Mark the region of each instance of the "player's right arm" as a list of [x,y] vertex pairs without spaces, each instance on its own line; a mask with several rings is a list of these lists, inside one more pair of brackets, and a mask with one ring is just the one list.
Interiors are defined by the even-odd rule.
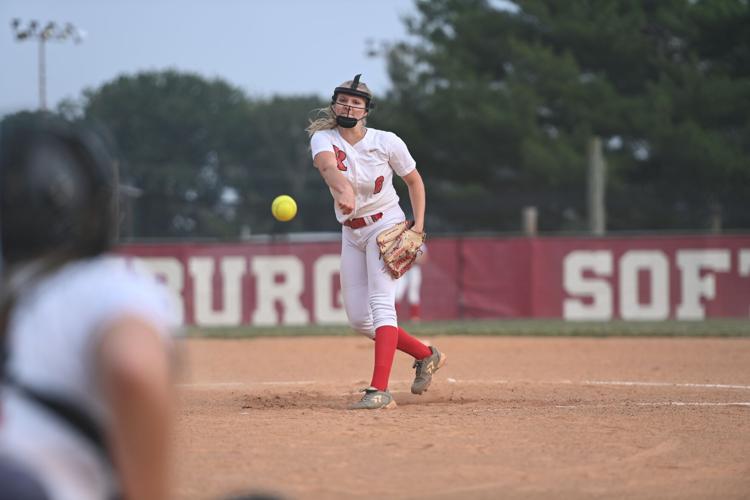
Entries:
[[169,499],[170,436],[172,417],[172,385],[168,346],[154,326],[134,314],[116,320],[103,331],[97,346],[97,366],[104,393],[113,417],[108,435],[125,498],[158,500]]
[[333,152],[326,151],[322,151],[315,156],[313,162],[333,194],[335,202],[344,214],[349,214],[355,209],[355,196],[353,188],[351,184],[345,176],[338,170],[335,156]]
[[347,215],[351,213],[355,210],[355,195],[353,187],[347,178],[338,168],[338,163],[334,152],[335,146],[330,138],[330,134],[323,131],[318,131],[311,136],[310,143],[310,147],[313,157],[313,163],[330,189],[337,207],[342,213]]

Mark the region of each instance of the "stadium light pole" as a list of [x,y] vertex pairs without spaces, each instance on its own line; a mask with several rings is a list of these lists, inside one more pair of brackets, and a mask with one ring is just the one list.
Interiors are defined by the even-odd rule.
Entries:
[[41,23],[35,20],[31,20],[25,28],[21,26],[21,21],[18,19],[13,19],[11,24],[16,40],[20,42],[30,40],[35,40],[39,41],[38,52],[39,82],[39,89],[40,109],[45,112],[47,108],[46,99],[46,61],[45,46],[46,42],[55,40],[60,41],[71,39],[77,44],[82,42],[86,33],[80,30],[70,23],[59,25],[54,22],[48,22],[43,28]]

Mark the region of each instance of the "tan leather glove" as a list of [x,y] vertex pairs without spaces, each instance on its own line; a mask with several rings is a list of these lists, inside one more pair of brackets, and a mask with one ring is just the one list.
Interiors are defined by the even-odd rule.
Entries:
[[409,229],[413,226],[413,221],[404,221],[378,233],[377,240],[380,252],[380,257],[383,259],[386,269],[395,280],[401,277],[413,264],[415,260],[422,252],[421,247],[426,237],[424,232],[420,233]]

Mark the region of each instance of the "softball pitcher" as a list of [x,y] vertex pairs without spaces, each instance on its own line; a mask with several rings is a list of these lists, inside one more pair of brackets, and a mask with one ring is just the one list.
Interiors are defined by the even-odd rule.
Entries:
[[394,133],[366,127],[366,118],[373,106],[371,90],[357,76],[335,88],[330,106],[319,110],[322,115],[308,126],[313,162],[328,186],[333,197],[336,218],[342,225],[341,284],[345,308],[350,325],[357,331],[375,341],[374,366],[372,379],[361,400],[353,405],[352,409],[394,408],[396,403],[387,388],[396,348],[415,358],[416,376],[411,388],[412,393],[420,394],[427,390],[435,371],[445,364],[446,356],[434,347],[429,347],[398,327],[395,306],[396,281],[385,271],[376,239],[379,234],[406,219],[392,182],[394,173],[404,180],[408,189],[414,221],[411,230],[422,234],[424,230],[425,192],[423,181],[404,142]]
[[35,124],[0,129],[0,214],[2,298],[0,305],[0,345],[2,349],[2,417],[0,433],[0,499],[59,500],[162,499],[169,498],[168,464],[171,418],[170,333],[177,323],[173,299],[153,277],[136,273],[121,260],[108,257],[117,224],[116,204],[117,180],[113,162],[95,137],[62,123],[43,121]]

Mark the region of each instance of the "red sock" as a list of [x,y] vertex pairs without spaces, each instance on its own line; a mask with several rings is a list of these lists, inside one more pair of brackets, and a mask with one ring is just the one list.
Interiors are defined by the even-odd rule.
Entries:
[[375,360],[371,386],[383,391],[387,389],[388,383],[398,341],[400,336],[396,327],[392,326],[381,326],[376,329],[375,336]]
[[432,354],[430,348],[417,339],[406,332],[406,331],[399,327],[398,330],[398,338],[397,349],[402,351],[412,356],[416,359],[423,359]]
[[420,312],[420,305],[418,304],[413,304],[411,305],[410,306],[410,318],[413,320],[419,320],[421,315]]

